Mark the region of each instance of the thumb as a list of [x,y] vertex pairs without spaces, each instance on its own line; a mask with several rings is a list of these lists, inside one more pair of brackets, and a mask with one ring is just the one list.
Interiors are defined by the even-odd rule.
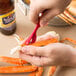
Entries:
[[23,47],[21,51],[26,54],[36,56],[45,56],[46,54],[46,50],[45,52],[44,47],[40,47],[30,46],[27,46]]

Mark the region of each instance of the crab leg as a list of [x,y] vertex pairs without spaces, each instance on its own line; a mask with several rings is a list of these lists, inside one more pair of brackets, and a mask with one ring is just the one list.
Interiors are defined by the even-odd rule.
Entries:
[[51,43],[55,43],[59,41],[58,40],[57,38],[51,38],[53,39],[49,39],[41,41],[36,42],[32,44],[29,45],[38,46],[44,46]]
[[32,72],[37,70],[37,67],[35,66],[9,66],[7,67],[0,67],[0,73],[23,73],[28,72]]
[[[50,39],[39,41],[28,45],[37,46],[43,46],[53,43],[57,43],[58,42],[58,38],[52,38]],[[23,44],[21,45],[16,47],[12,49],[11,48],[10,54],[14,54],[15,52],[20,50],[21,48],[22,47],[27,45]]]
[[43,67],[38,67],[38,70],[29,74],[28,76],[42,76],[43,71]]
[[27,76],[36,76],[36,71],[31,73]]
[[60,41],[63,42],[66,40],[69,40],[67,41],[74,43],[72,44],[76,44],[76,40],[74,40],[70,38],[66,37],[68,38],[64,38],[64,39]]
[[56,70],[56,66],[51,66],[49,69],[48,76],[53,76],[53,75]]
[[21,65],[28,63],[26,61],[19,58],[15,58],[3,56],[0,57],[0,62],[6,62],[8,63]]
[[[52,38],[50,39],[39,41],[28,45],[40,46],[44,46],[50,43],[54,43],[58,42],[58,38]],[[18,42],[23,40],[22,39],[22,38],[17,35],[15,35],[15,37]],[[22,43],[21,46],[25,46],[26,45]]]
[[37,70],[36,76],[42,76],[43,71],[43,67],[38,67],[38,72]]

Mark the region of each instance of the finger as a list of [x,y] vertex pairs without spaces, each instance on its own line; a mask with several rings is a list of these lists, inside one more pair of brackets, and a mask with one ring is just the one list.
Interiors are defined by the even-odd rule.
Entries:
[[51,10],[48,10],[45,12],[40,20],[40,25],[43,26],[47,25],[50,20],[51,19],[60,13],[59,12],[59,11],[56,10],[52,8]]
[[27,46],[23,47],[21,51],[26,54],[28,55],[37,56],[46,56],[47,54],[46,53],[46,49],[45,51],[44,47],[40,47],[30,46]]
[[28,55],[24,54],[21,52],[20,53],[20,58],[27,61],[27,62],[37,66],[45,66],[49,64],[50,61],[51,60],[45,57],[41,57]]
[[41,64],[42,66],[40,58],[38,57],[33,56],[24,54],[22,53],[20,53],[20,58],[27,61],[28,62],[34,65],[40,66]]
[[29,18],[33,23],[37,24],[38,23],[39,15],[44,9],[45,8],[41,8],[43,7],[39,4],[35,2],[37,1],[33,2],[30,4],[30,5]]

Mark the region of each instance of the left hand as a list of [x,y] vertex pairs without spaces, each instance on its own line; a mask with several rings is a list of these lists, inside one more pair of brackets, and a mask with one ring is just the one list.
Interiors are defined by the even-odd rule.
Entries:
[[[74,56],[74,51],[72,50],[76,50],[74,48],[68,45],[63,44],[59,43],[52,43],[54,44],[50,44],[46,46],[42,47],[28,46],[23,47],[20,52],[20,58],[21,58],[32,64],[39,66],[43,66],[47,65],[45,66],[52,65],[60,65],[71,66],[75,66],[71,64],[74,62],[72,61],[76,59],[72,58],[74,57],[73,54]],[[54,33],[49,33],[51,32],[47,33],[43,35],[38,38],[38,41],[43,40],[45,40],[49,38],[53,38],[54,37],[59,39],[59,36]]]
[[39,66],[46,66],[50,65],[51,67],[51,65],[58,66],[56,65],[65,66],[72,66],[72,63],[74,52],[75,49],[69,45],[67,45],[59,43],[52,43],[54,44],[50,44],[46,46],[42,47],[28,46],[23,47],[21,51],[20,52],[20,58],[21,58],[34,65]]

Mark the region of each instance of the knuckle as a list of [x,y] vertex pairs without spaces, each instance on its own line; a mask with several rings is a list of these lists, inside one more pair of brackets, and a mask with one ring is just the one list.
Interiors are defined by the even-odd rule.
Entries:
[[47,16],[45,17],[45,21],[48,22],[51,18],[50,14],[49,16]]
[[43,62],[42,65],[43,66],[47,66],[49,64],[48,60],[47,60]]
[[31,50],[30,53],[32,55],[36,55],[36,52],[33,50]]
[[47,17],[43,17],[40,22],[40,23],[46,25],[44,24],[48,24],[47,23],[50,19],[48,16]]
[[29,47],[31,51],[30,52],[31,55],[36,55],[36,48],[33,46],[31,46]]
[[56,9],[56,15],[58,15],[62,13],[63,11],[60,9]]
[[39,60],[39,62],[35,63],[35,65],[41,67],[45,65],[44,61],[42,60],[43,59]]
[[46,22],[48,18],[46,17],[45,17],[41,19],[41,22]]
[[57,10],[56,13],[56,15],[59,15],[61,13],[60,10]]

